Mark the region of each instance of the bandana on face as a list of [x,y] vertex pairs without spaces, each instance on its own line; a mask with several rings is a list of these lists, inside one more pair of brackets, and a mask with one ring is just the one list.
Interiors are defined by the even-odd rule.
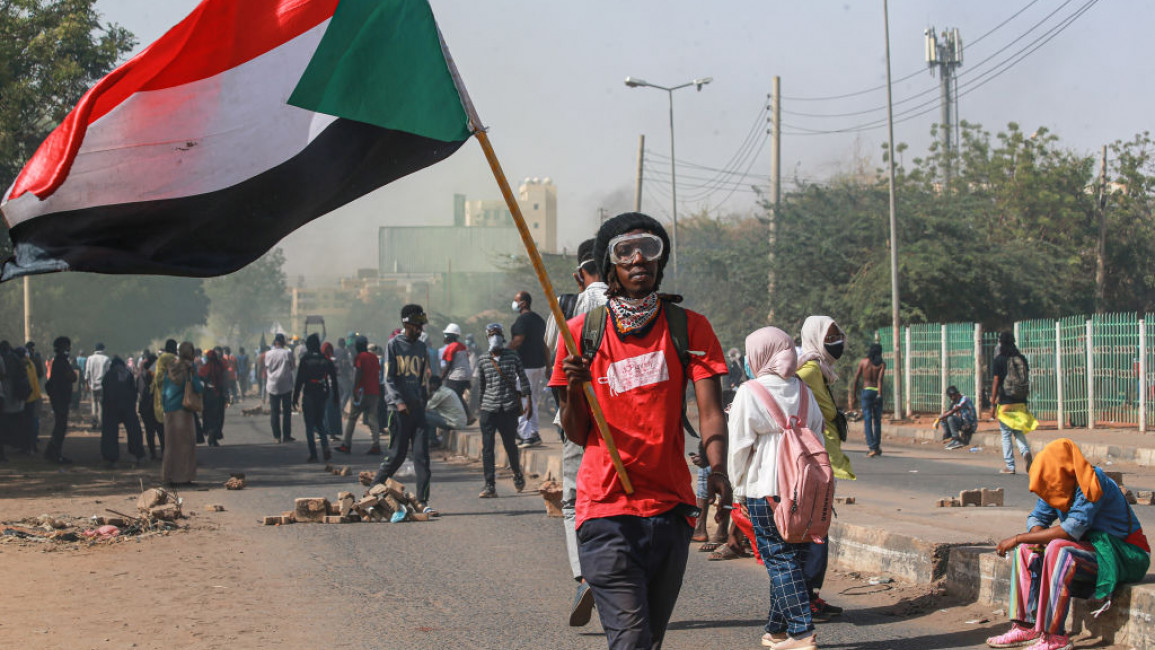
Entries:
[[641,299],[633,299],[617,296],[610,298],[608,304],[616,331],[621,335],[640,334],[645,331],[657,315],[660,304],[657,292],[653,292]]

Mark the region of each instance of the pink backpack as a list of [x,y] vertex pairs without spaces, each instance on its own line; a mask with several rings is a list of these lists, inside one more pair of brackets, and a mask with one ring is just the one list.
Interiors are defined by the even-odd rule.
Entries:
[[773,498],[768,498],[774,513],[774,523],[782,539],[789,543],[822,542],[827,535],[831,522],[834,493],[834,479],[829,457],[821,439],[806,427],[809,402],[809,392],[805,384],[800,381],[800,406],[798,414],[787,418],[776,401],[764,387],[756,381],[748,381],[744,385],[749,386],[782,429],[782,435],[777,454],[777,483],[779,500],[776,504]]

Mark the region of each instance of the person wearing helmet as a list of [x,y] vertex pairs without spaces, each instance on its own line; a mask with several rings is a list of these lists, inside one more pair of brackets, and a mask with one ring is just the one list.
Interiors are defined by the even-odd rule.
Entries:
[[454,323],[450,323],[443,332],[446,345],[441,356],[444,366],[441,372],[441,378],[446,387],[454,391],[461,400],[466,412],[467,424],[472,424],[475,420],[471,413],[465,398],[465,392],[470,386],[471,382],[472,370],[469,359],[469,352],[461,340],[461,327]]

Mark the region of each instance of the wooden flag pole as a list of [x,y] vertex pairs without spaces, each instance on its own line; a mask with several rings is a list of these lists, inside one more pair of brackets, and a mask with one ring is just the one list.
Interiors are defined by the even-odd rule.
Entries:
[[[512,215],[546,297],[552,313],[557,323],[567,349],[570,355],[579,356],[580,352],[569,328],[565,326],[566,320],[558,302],[551,280],[548,276],[542,259],[504,173],[484,130],[478,128],[475,133]],[[585,396],[624,490],[628,494],[633,494],[633,488],[626,471],[590,382],[585,382],[583,388]]]

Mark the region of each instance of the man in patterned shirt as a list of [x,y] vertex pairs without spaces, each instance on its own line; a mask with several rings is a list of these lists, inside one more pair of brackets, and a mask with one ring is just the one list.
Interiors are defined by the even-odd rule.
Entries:
[[507,348],[502,326],[498,323],[492,323],[485,328],[490,352],[478,359],[477,368],[480,396],[480,428],[483,438],[483,462],[485,485],[479,498],[496,498],[494,453],[495,433],[500,433],[505,451],[514,474],[514,486],[519,493],[525,488],[525,479],[521,472],[517,442],[518,419],[521,412],[521,398],[530,396],[530,384],[518,352]]

